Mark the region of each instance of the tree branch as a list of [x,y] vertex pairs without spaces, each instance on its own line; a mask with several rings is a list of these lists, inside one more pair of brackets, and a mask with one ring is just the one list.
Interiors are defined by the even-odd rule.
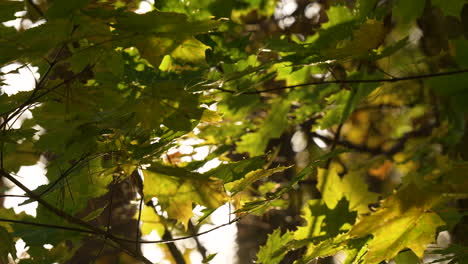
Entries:
[[[182,253],[172,241],[171,243],[167,243],[167,246],[170,252],[176,263],[177,264],[186,264],[186,262],[184,258]],[[162,238],[168,241],[173,239],[171,232],[165,226],[164,230],[164,234]]]
[[19,224],[30,225],[43,227],[50,228],[66,230],[79,232],[84,233],[93,234],[97,234],[93,231],[79,228],[71,227],[56,225],[40,223],[27,221],[20,220],[16,220],[10,219],[0,218],[0,222],[7,222]]
[[[219,225],[206,231],[198,233],[193,235],[176,238],[164,240],[140,240],[139,242],[143,244],[162,244],[173,243],[173,242],[192,238],[201,236],[202,235],[209,233],[225,226],[227,226],[237,222],[242,218],[238,217],[224,224]],[[126,242],[135,243],[135,240],[117,237],[114,237],[118,240]]]
[[[205,260],[207,255],[206,256],[207,251],[206,249],[201,243],[198,238],[199,237],[195,237],[197,236],[193,237],[196,243],[197,247],[197,249],[202,256]],[[197,231],[191,220],[189,220],[188,225],[189,230],[192,235],[196,234]]]
[[[409,139],[424,136],[430,134],[435,127],[439,124],[436,121],[435,123],[422,126],[421,128],[407,133],[397,140],[397,141],[390,149],[386,150],[381,147],[370,147],[366,145],[362,145],[356,144],[347,140],[336,140],[336,143],[337,144],[350,149],[375,155],[385,155],[390,157],[404,149],[405,144]],[[325,136],[319,134],[313,131],[310,136],[318,138],[328,144],[332,144],[335,140]]]
[[258,94],[266,92],[279,91],[281,90],[292,89],[300,87],[315,85],[328,84],[345,84],[368,83],[391,82],[396,82],[403,81],[424,79],[445,76],[467,73],[468,69],[460,69],[462,70],[449,71],[445,72],[426,74],[401,77],[392,78],[372,79],[343,80],[318,81],[305,83],[301,84],[293,85],[261,90],[247,92],[237,91],[230,90],[216,87],[215,89],[224,92],[235,94],[241,94],[245,95],[254,94]]
[[44,14],[42,10],[31,0],[27,0],[27,3],[32,6],[35,11],[42,17],[44,17]]
[[3,176],[21,189],[29,196],[40,204],[45,208],[56,215],[64,219],[69,223],[78,225],[90,230],[97,235],[99,235],[105,238],[106,237],[113,241],[124,251],[128,254],[142,261],[147,264],[151,264],[153,263],[137,252],[135,252],[131,249],[121,242],[123,240],[117,238],[113,235],[80,219],[73,216],[53,206],[39,196],[24,185],[14,177],[7,172],[3,169],[0,170],[0,175]]

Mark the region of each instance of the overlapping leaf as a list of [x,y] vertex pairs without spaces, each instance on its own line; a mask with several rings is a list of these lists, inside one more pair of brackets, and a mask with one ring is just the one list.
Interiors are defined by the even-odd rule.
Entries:
[[365,258],[366,263],[378,263],[383,260],[388,260],[394,257],[402,250],[406,248],[410,249],[420,258],[422,257],[425,249],[428,244],[434,241],[437,228],[445,223],[441,219],[436,213],[430,211],[431,208],[438,199],[438,195],[430,192],[425,192],[413,185],[409,185],[383,202],[381,209],[369,216],[365,217],[352,228],[349,235],[353,237],[363,237],[371,234],[373,238],[368,245],[369,250]]
[[144,187],[145,199],[150,199],[155,196],[163,209],[168,212],[169,217],[176,219],[186,227],[189,220],[193,215],[192,209],[194,203],[210,208],[216,208],[227,202],[227,196],[223,189],[221,181],[204,177],[202,175],[188,172],[184,173],[180,170],[173,170],[169,168],[164,171],[154,168],[143,170],[144,180]]

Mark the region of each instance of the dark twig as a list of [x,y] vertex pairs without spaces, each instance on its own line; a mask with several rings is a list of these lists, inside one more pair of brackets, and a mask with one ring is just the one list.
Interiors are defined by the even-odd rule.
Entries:
[[0,195],[0,198],[11,197],[19,198],[23,198],[27,199],[25,198],[30,198],[29,196],[21,195]]
[[[197,247],[197,249],[203,258],[204,259],[206,259],[207,254],[206,256],[207,251],[206,249],[201,243],[198,238],[199,237],[193,237],[196,243]],[[191,220],[189,220],[188,223],[188,228],[190,232],[192,235],[196,234],[196,230],[197,231]]]
[[[109,233],[110,233],[110,229],[112,216],[113,196],[114,189],[111,184],[109,187],[109,201],[108,214],[106,226],[106,232]],[[106,244],[107,236],[104,239],[103,243],[98,253],[94,258],[94,263],[96,262],[102,253],[104,249]]]
[[42,17],[44,17],[44,14],[42,10],[31,0],[27,0],[28,4],[32,6],[35,11]]
[[138,215],[137,223],[136,228],[136,241],[135,245],[136,249],[136,252],[139,252],[140,250],[140,242],[139,244],[140,238],[140,227],[141,219],[142,209],[144,198],[144,197],[145,196],[141,195],[139,204]]
[[66,230],[79,232],[84,233],[92,234],[96,234],[95,232],[90,230],[73,227],[64,226],[48,224],[33,222],[28,221],[16,220],[10,219],[0,218],[0,222],[7,222],[19,224],[29,225],[43,227],[49,228]]
[[[42,80],[38,82],[39,87],[36,87],[30,97],[23,103],[19,106],[12,110],[2,113],[5,117],[3,121],[0,126],[1,127],[5,127],[8,122],[14,118],[17,118],[17,115],[23,111],[29,108],[31,104],[58,88],[73,81],[86,71],[91,67],[87,67],[80,72],[72,76],[68,79],[61,82],[57,84],[40,94],[36,94],[42,86],[41,82]],[[8,113],[12,112],[12,114]]]
[[113,241],[118,245],[120,249],[124,251],[130,255],[142,261],[146,264],[151,264],[153,263],[140,254],[130,249],[123,243],[121,239],[117,239],[114,235],[110,234],[103,230],[88,223],[65,212],[53,206],[39,196],[24,185],[14,177],[7,172],[3,169],[0,170],[0,175],[4,177],[13,183],[25,192],[29,196],[36,201],[45,208],[51,212],[72,224],[75,224],[83,227],[102,237],[107,237]]
[[[337,145],[340,139],[341,131],[344,123],[340,123],[334,136],[334,138],[331,144],[330,151],[336,150],[335,149]],[[329,168],[332,158],[327,159],[326,168]]]
[[[167,243],[167,245],[170,252],[176,263],[177,264],[186,264],[186,262],[181,252],[173,242]],[[170,231],[165,226],[164,234],[162,238],[167,241],[174,240]]]
[[[202,232],[192,235],[176,238],[164,240],[140,240],[141,245],[142,244],[163,244],[172,243],[176,241],[184,240],[192,238],[201,236],[209,233],[218,229],[232,224],[238,222],[241,218],[242,217],[238,217],[224,224],[219,225],[206,231]],[[114,237],[118,240],[125,242],[135,243],[135,241],[131,239],[127,239],[118,237]]]
[[[184,264],[186,263],[182,253],[177,247],[173,241],[171,240],[174,240],[170,231],[165,225],[164,227],[164,233],[162,238],[166,241],[172,241],[166,243],[169,250],[169,251],[177,264]],[[152,207],[155,213],[158,215],[158,213],[155,207],[155,204],[151,200],[145,205]]]
[[246,92],[229,90],[227,89],[216,87],[215,90],[236,94],[242,94],[246,95],[251,94],[258,94],[266,92],[279,91],[281,90],[292,89],[300,87],[315,85],[330,84],[342,84],[365,83],[395,82],[424,79],[452,75],[466,73],[468,72],[468,69],[462,69],[460,70],[452,71],[436,73],[417,75],[402,77],[391,78],[373,79],[342,80],[318,81],[294,85],[278,87],[274,88],[254,91]]
[[[368,153],[374,155],[385,155],[390,157],[404,149],[405,144],[409,139],[424,136],[430,134],[432,130],[439,124],[435,123],[422,126],[421,128],[407,133],[397,140],[396,142],[390,149],[386,150],[381,147],[370,147],[366,145],[359,145],[344,139],[337,140],[336,143],[337,144],[356,151],[361,152]],[[310,136],[318,138],[328,144],[332,144],[334,140],[328,137],[312,132]]]
[[62,174],[52,183],[47,186],[47,188],[40,193],[38,194],[40,198],[41,197],[50,191],[59,183],[67,177],[70,173],[74,171],[74,169],[78,167],[79,168],[80,163],[85,160],[85,164],[91,160],[92,159],[84,160],[90,156],[84,155],[77,161],[73,163],[70,167],[63,172],[59,173]]

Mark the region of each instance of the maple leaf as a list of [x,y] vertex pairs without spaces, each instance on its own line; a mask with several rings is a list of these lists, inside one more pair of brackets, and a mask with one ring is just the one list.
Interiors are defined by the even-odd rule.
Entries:
[[421,258],[427,245],[433,241],[438,227],[444,225],[444,221],[435,213],[429,211],[439,198],[436,194],[420,190],[416,185],[409,185],[404,188],[384,201],[380,210],[370,216],[362,218],[349,232],[350,237],[363,237],[369,235],[373,235],[373,240],[369,242],[368,246],[369,250],[365,258],[366,263],[378,263],[384,260],[389,260],[394,257],[402,250],[408,248],[412,250],[417,256]]
[[360,172],[352,172],[348,173],[341,179],[338,175],[335,168],[331,167],[329,170],[319,169],[317,179],[318,177],[317,186],[318,190],[322,192],[322,198],[326,205],[331,209],[335,208],[339,201],[344,197],[349,201],[349,207],[351,211],[356,211],[360,214],[366,213],[369,211],[368,204],[376,202],[378,198],[377,194],[368,191],[368,187],[359,173]]

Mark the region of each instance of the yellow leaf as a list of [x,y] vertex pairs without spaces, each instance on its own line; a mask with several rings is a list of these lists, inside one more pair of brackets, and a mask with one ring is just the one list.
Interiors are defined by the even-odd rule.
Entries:
[[375,49],[381,44],[385,36],[385,29],[382,22],[380,21],[370,19],[365,23],[361,25],[359,29],[355,30],[353,33],[353,38],[354,39],[342,42],[340,47],[326,49],[323,53],[324,56],[328,58],[343,58],[351,56],[356,57],[361,56],[365,54],[370,50]]
[[205,49],[210,48],[194,38],[191,38],[185,41],[174,50],[171,55],[173,58],[192,62],[204,62],[205,56]]
[[[142,235],[149,235],[153,230],[157,232],[161,237],[164,235],[164,230],[165,232],[164,226],[160,221],[160,217],[157,213],[156,215],[155,209],[150,206],[145,206],[142,208],[141,217],[141,231]],[[138,211],[135,217],[137,220],[138,216]]]
[[367,263],[379,263],[384,260],[389,260],[394,257],[403,249],[408,248],[412,250],[417,256],[421,258],[427,245],[434,241],[435,235],[438,227],[443,225],[444,221],[435,213],[429,211],[436,202],[440,199],[438,194],[429,192],[428,190],[421,190],[415,185],[409,185],[392,196],[383,202],[381,209],[372,215],[365,217],[352,228],[349,234],[352,237],[364,237],[371,234],[374,238],[368,243],[369,250],[365,258]]
[[260,169],[247,173],[245,177],[239,180],[226,184],[226,189],[234,193],[235,193],[239,192],[243,190],[253,183],[259,180],[270,176],[274,174],[275,173],[283,171],[289,168],[290,168],[290,166],[288,167],[280,167],[264,170],[266,169]]
[[155,172],[150,169],[143,170],[144,180],[144,192],[147,201],[155,196],[158,200],[158,204],[167,212],[169,217],[175,219],[187,228],[188,221],[193,215],[192,209],[194,203],[212,209],[214,209],[224,204],[229,199],[223,188],[221,180],[208,179],[204,178],[198,178],[199,174],[189,174],[182,176],[173,176]]
[[169,38],[150,36],[145,35],[145,36],[140,37],[135,40],[136,46],[142,58],[146,59],[153,67],[158,68],[162,61],[165,55],[169,54],[176,48],[179,43],[173,38]]

